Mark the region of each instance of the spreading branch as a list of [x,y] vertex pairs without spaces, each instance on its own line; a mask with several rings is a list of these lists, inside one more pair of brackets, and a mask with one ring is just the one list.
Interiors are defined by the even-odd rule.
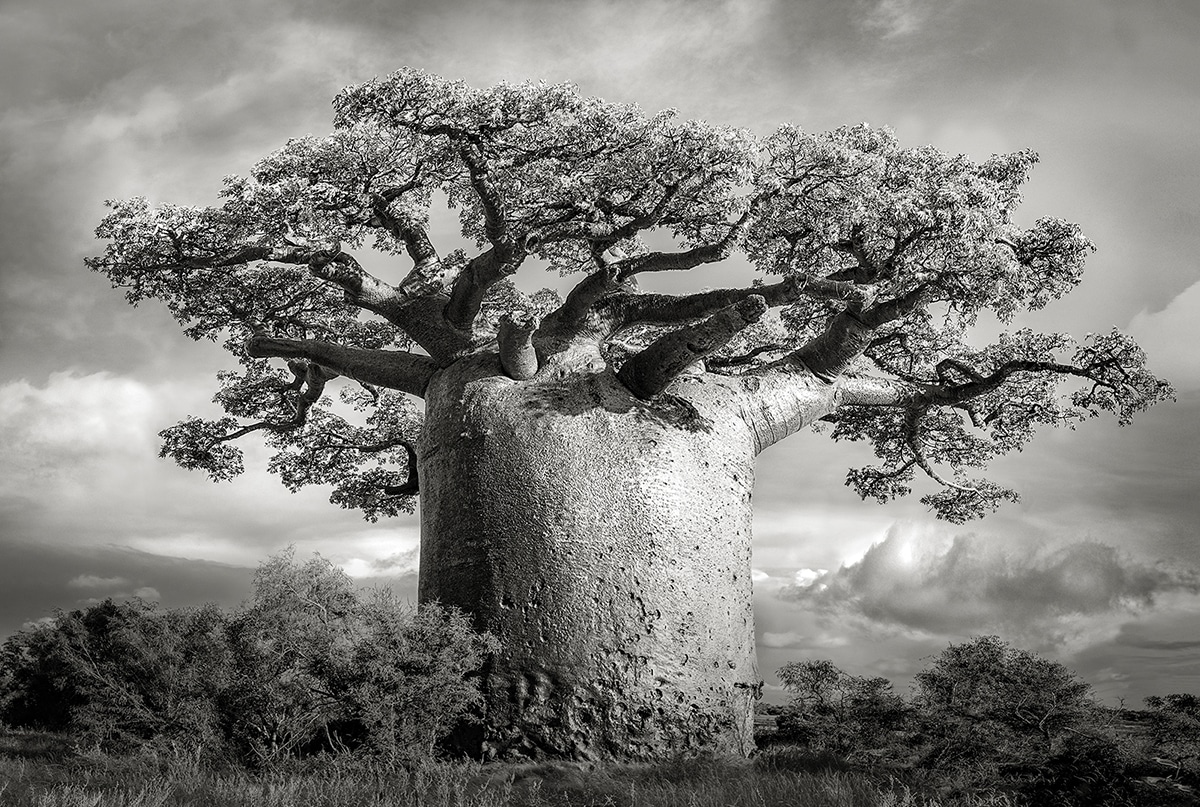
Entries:
[[259,430],[265,430],[277,433],[295,430],[305,425],[310,410],[320,400],[328,381],[338,377],[337,373],[313,362],[295,359],[287,361],[294,378],[293,382],[278,388],[281,406],[291,409],[291,417],[280,420],[265,419],[236,429],[213,440],[214,444],[232,441]]
[[302,358],[316,363],[323,367],[361,382],[422,396],[431,377],[438,369],[438,364],[430,358],[402,351],[392,351],[351,348],[319,340],[275,338],[263,335],[255,335],[246,340],[245,347],[247,355],[257,358]]
[[687,295],[649,294],[628,293],[613,295],[604,301],[607,312],[619,328],[639,323],[661,325],[692,321],[707,316],[751,297],[760,297],[768,307],[779,307],[805,299],[839,302],[851,309],[860,309],[872,299],[873,290],[848,281],[834,281],[801,273],[796,273],[779,282],[744,288],[718,289]]

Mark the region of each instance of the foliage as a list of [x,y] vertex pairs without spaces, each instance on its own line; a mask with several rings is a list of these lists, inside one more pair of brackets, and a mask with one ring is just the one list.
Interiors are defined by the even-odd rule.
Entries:
[[[801,744],[811,752],[829,750],[857,763],[883,767],[921,790],[950,795],[999,793],[1012,805],[1077,805],[1081,807],[1167,803],[1163,789],[1144,779],[1147,772],[1158,769],[1152,755],[1189,735],[1190,726],[1179,722],[1196,701],[1188,696],[1172,696],[1173,712],[1165,699],[1151,700],[1157,746],[1148,751],[1111,730],[1108,713],[1093,701],[1089,687],[1064,666],[1011,646],[994,636],[984,636],[943,649],[915,678],[913,695],[907,700],[894,695],[884,679],[860,678],[843,672],[828,661],[792,662],[778,672],[794,699],[778,718],[779,736]],[[1170,718],[1156,713],[1166,709]]]
[[1150,718],[1150,735],[1153,751],[1157,758],[1168,765],[1172,777],[1188,783],[1193,786],[1200,787],[1200,698],[1193,694],[1175,693],[1164,696],[1151,696],[1145,699]]
[[10,723],[69,729],[83,741],[122,749],[149,742],[203,746],[219,741],[219,719],[213,701],[224,684],[223,675],[229,663],[223,616],[214,607],[158,613],[153,605],[136,599],[118,604],[110,599],[90,607],[56,615],[55,624],[16,634],[5,643],[4,664],[12,678],[11,697],[3,715]]
[[846,756],[866,750],[886,747],[894,740],[893,733],[902,728],[907,718],[906,707],[901,698],[893,692],[891,683],[883,677],[868,678],[849,675],[824,659],[788,663],[777,672],[780,680],[793,697],[791,704],[778,718],[778,731],[781,738],[798,742],[816,750],[827,750]]
[[[779,316],[745,316],[712,343],[710,371],[771,376],[804,367],[823,382],[870,378],[890,395],[839,396],[830,437],[871,444],[879,462],[849,472],[846,483],[865,499],[884,501],[911,493],[918,470],[939,486],[922,499],[938,516],[957,522],[981,516],[1018,494],[973,474],[1001,455],[1020,450],[1042,426],[1068,426],[1106,411],[1122,422],[1172,392],[1145,369],[1145,356],[1133,341],[1115,330],[1082,338],[1015,327],[987,345],[969,333],[984,314],[1010,325],[1021,312],[1040,309],[1077,286],[1092,244],[1076,224],[1049,216],[1020,224],[1021,191],[1038,159],[1029,149],[976,161],[927,146],[906,149],[889,130],[861,125],[814,133],[786,124],[766,136],[581,96],[573,86],[528,82],[480,89],[408,68],[344,90],[334,100],[334,132],[291,140],[240,176],[228,176],[215,206],[151,205],[143,198],[112,202],[96,233],[107,246],[87,263],[125,291],[130,303],[159,299],[193,339],[221,340],[242,368],[220,374],[215,399],[227,416],[189,419],[163,432],[163,454],[222,481],[243,471],[238,437],[259,433],[276,453],[271,466],[289,487],[331,485],[331,500],[373,518],[413,509],[413,490],[403,485],[422,416],[400,390],[419,395],[423,382],[379,367],[419,348],[439,367],[494,348],[503,313],[540,316],[535,338],[543,369],[565,345],[585,343],[616,370],[626,362],[654,363],[671,352],[645,349],[657,338],[758,294]],[[741,252],[765,277],[752,287],[684,295],[638,295],[636,275],[722,262]],[[545,291],[528,297],[508,281],[526,262],[585,277],[564,301]],[[442,198],[460,214],[462,245],[439,252],[430,235],[430,206]],[[369,274],[355,255],[373,251],[411,271],[395,286]],[[324,388],[339,373],[364,385],[341,387],[352,413],[338,408]],[[267,356],[287,359],[287,370],[269,365]]]
[[319,556],[301,565],[293,561],[291,549],[266,561],[256,573],[252,598],[240,609],[228,615],[213,606],[165,611],[138,600],[119,603],[111,600],[56,616],[53,624],[23,631],[7,639],[0,654],[1,719],[11,725],[70,731],[80,742],[109,750],[162,749],[175,753],[228,755],[256,764],[270,764],[315,751],[361,751],[395,761],[431,756],[435,743],[478,704],[479,694],[468,677],[496,647],[493,639],[475,633],[462,613],[434,605],[415,610],[386,591],[358,592],[342,571]]

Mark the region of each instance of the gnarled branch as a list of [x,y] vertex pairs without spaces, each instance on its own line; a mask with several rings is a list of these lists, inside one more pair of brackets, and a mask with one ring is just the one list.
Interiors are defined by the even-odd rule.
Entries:
[[288,368],[293,373],[294,381],[279,388],[280,402],[284,406],[288,405],[287,394],[291,392],[297,393],[292,405],[292,417],[285,420],[263,420],[244,426],[215,439],[213,444],[232,441],[251,433],[262,430],[280,433],[300,428],[307,422],[309,410],[319,401],[327,382],[336,378],[339,374],[314,362],[298,359],[288,360]]
[[745,288],[716,289],[689,295],[645,294],[616,294],[605,303],[619,328],[637,323],[668,324],[693,320],[705,317],[753,296],[761,297],[768,307],[778,307],[792,303],[804,298],[842,302],[850,309],[861,309],[873,299],[874,289],[847,281],[835,281],[802,273],[796,273],[777,283]]
[[471,260],[454,280],[444,311],[445,320],[455,328],[464,332],[469,332],[480,309],[488,288],[505,277],[514,274],[518,267],[517,263],[506,262],[496,248],[492,248]]
[[762,296],[754,295],[722,310],[702,322],[673,331],[661,337],[645,349],[628,360],[618,373],[618,378],[636,397],[649,399],[660,393],[692,364],[720,349],[741,330],[760,319],[768,307]]
[[428,357],[401,351],[372,350],[348,347],[318,340],[276,338],[263,335],[255,335],[247,339],[245,344],[247,355],[258,358],[302,358],[316,363],[329,370],[364,383],[398,390],[422,397],[431,377],[439,369],[438,364]]
[[539,322],[535,316],[518,312],[509,312],[500,319],[497,335],[501,367],[507,375],[515,380],[527,380],[533,377],[538,369],[538,359],[532,343],[532,336]]
[[419,491],[418,467],[416,449],[411,441],[401,441],[400,444],[406,449],[408,456],[408,479],[402,485],[385,485],[382,489],[384,495],[395,497],[412,495],[416,495]]

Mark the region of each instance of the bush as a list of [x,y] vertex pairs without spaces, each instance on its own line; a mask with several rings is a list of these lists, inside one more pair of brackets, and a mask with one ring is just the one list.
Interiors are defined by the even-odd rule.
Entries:
[[1094,700],[1089,686],[1063,665],[1010,646],[995,636],[984,636],[959,645],[951,645],[935,658],[931,666],[916,675],[914,703],[923,761],[927,766],[971,766],[988,778],[1001,776],[1005,770],[1041,766],[1061,750],[1064,740],[1080,733],[1095,736],[1103,735],[1104,711]]
[[[907,702],[893,693],[886,679],[851,676],[827,661],[792,662],[779,671],[780,679],[795,698],[778,718],[779,736],[806,746],[810,752],[833,752],[852,762],[869,761],[942,798],[997,797],[1014,804],[1113,805],[1137,803],[1134,745],[1118,740],[1108,726],[1108,713],[1093,700],[1090,687],[1065,666],[1011,646],[992,635],[947,647],[916,675],[913,695]],[[1181,698],[1159,701],[1160,748],[1174,753],[1175,766],[1182,771],[1200,748],[1200,702]]]
[[822,750],[844,755],[884,748],[892,741],[895,732],[903,728],[907,715],[907,709],[902,699],[893,692],[891,683],[882,677],[868,678],[849,675],[826,660],[788,663],[777,672],[786,689],[794,695],[792,703],[782,711],[777,720],[778,737],[801,743],[815,750]]
[[5,643],[2,663],[10,683],[2,717],[11,725],[73,732],[84,744],[122,750],[150,743],[202,747],[220,741],[219,717],[213,705],[229,663],[224,617],[215,607],[163,612],[140,600],[118,603],[110,599],[85,609],[57,614],[53,625],[18,633]]
[[1174,780],[1195,787],[1200,786],[1200,699],[1196,695],[1176,693],[1161,697],[1152,696],[1145,699],[1150,721],[1150,740],[1153,756],[1162,763],[1166,763],[1165,772]]
[[1019,792],[1028,805],[1060,805],[1064,807],[1116,807],[1135,803],[1134,781],[1128,773],[1128,761],[1116,740],[1100,737],[1075,736],[1065,739],[1060,749],[1029,774],[1019,786]]
[[253,596],[240,610],[228,615],[214,606],[168,611],[138,600],[118,603],[111,600],[57,616],[53,624],[15,634],[0,649],[0,718],[12,726],[71,731],[82,743],[108,751],[155,749],[190,755],[226,756],[259,766],[320,752],[373,754],[394,763],[431,756],[435,742],[468,713],[481,697],[468,677],[497,648],[493,639],[475,633],[462,613],[434,605],[417,609],[401,603],[388,591],[358,592],[342,571],[318,556],[304,564],[294,563],[291,550],[264,563],[255,576]]

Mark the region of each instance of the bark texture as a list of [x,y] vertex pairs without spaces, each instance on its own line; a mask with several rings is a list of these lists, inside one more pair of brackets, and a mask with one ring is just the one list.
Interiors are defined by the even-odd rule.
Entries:
[[517,382],[498,373],[496,355],[480,355],[436,373],[426,392],[427,422],[419,449],[422,501],[421,598],[456,605],[474,614],[478,627],[496,633],[504,646],[483,675],[488,712],[482,724],[459,733],[459,745],[482,757],[653,758],[694,749],[743,754],[753,750],[751,705],[760,685],[755,659],[750,569],[752,466],[757,444],[730,389],[739,382],[685,377],[657,402],[639,401],[609,372]]

